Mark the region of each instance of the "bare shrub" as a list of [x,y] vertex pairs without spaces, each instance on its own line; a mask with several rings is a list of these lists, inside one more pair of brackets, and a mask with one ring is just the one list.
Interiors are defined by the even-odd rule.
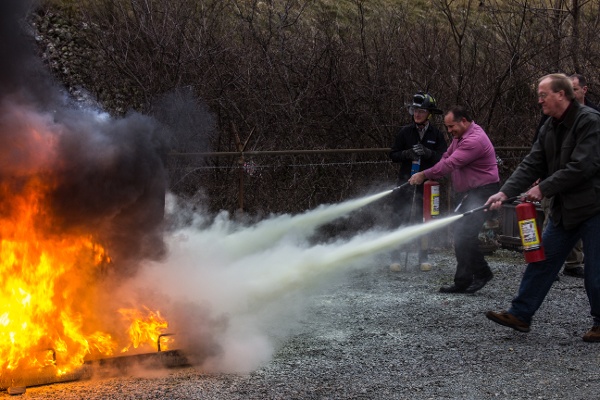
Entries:
[[[515,0],[435,0],[425,3],[350,0],[339,2],[330,1],[186,0],[174,2],[162,0],[100,0],[76,5],[69,2],[44,2],[34,18],[42,52],[52,69],[72,92],[84,89],[115,115],[131,109],[154,114],[161,97],[185,87],[193,96],[194,108],[179,104],[188,124],[163,115],[160,119],[178,130],[174,152],[241,152],[274,150],[307,149],[383,148],[391,145],[396,128],[409,121],[404,105],[417,90],[427,90],[435,96],[442,110],[458,102],[471,108],[477,122],[485,128],[496,146],[530,146],[540,113],[536,101],[535,84],[538,77],[551,71],[580,72],[589,76],[592,96],[598,86],[598,4]],[[176,156],[170,162],[172,191],[189,196],[202,190],[212,210],[244,208],[248,213],[293,212],[348,198],[371,186],[395,184],[395,168],[382,153],[375,155],[353,155],[282,157],[220,157]],[[503,176],[513,164],[505,162]],[[508,153],[507,160],[518,157]]]

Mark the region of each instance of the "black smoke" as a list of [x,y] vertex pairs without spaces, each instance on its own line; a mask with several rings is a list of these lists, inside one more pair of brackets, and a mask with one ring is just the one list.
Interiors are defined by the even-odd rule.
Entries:
[[[107,248],[114,263],[125,271],[131,272],[132,261],[144,258],[159,258],[165,251],[162,236],[164,206],[167,181],[165,162],[170,129],[153,118],[133,112],[122,118],[114,118],[99,110],[93,110],[75,105],[58,82],[54,81],[43,64],[36,56],[33,35],[26,21],[27,14],[33,10],[34,2],[22,0],[3,0],[0,6],[0,202],[9,203],[10,197],[17,196],[37,178],[48,184],[36,226],[49,236],[74,233],[88,235]],[[11,211],[10,206],[2,206],[0,218],[7,218]]]

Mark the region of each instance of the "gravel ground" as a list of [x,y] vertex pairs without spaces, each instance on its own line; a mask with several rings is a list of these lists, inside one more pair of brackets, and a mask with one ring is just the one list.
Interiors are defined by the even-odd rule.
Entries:
[[[585,343],[580,338],[590,327],[589,307],[581,279],[561,276],[536,316],[530,333],[521,333],[496,325],[484,317],[485,310],[506,308],[515,292],[524,267],[521,253],[500,249],[488,258],[496,278],[475,295],[452,295],[438,293],[439,286],[451,281],[454,270],[453,253],[441,250],[432,255],[435,266],[430,272],[423,272],[416,268],[394,273],[383,263],[349,273],[346,279],[313,296],[295,334],[283,342],[271,361],[249,374],[207,374],[197,367],[176,368],[150,374],[127,373],[120,376],[28,388],[23,398],[38,399],[478,399],[598,399],[600,388],[600,344]],[[5,391],[0,397],[10,397]]]

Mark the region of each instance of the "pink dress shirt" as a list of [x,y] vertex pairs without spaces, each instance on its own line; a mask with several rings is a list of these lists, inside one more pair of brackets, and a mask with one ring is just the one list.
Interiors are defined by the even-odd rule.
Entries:
[[450,174],[455,191],[461,193],[485,185],[499,182],[499,176],[496,156],[494,148],[485,131],[473,121],[466,132],[459,138],[454,138],[448,149],[443,155],[441,160],[431,168],[423,171],[426,178],[431,179],[437,179]]

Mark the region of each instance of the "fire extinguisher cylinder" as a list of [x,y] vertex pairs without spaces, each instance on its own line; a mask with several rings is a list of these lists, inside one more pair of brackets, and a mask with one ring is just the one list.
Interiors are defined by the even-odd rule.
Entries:
[[423,221],[426,222],[440,215],[440,185],[437,181],[429,180],[425,181],[423,189]]
[[517,205],[515,210],[524,254],[526,262],[531,263],[545,260],[545,254],[541,237],[541,229],[536,219],[537,213],[535,206],[530,202],[524,202],[518,205]]

